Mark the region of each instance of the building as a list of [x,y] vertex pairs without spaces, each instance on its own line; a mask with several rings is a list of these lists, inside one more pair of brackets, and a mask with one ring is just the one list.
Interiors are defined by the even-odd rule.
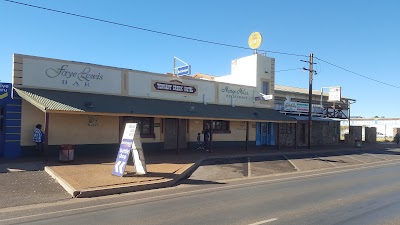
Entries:
[[[350,111],[350,105],[356,101],[350,98],[341,96],[340,92],[338,93],[340,101],[334,101],[330,100],[330,93],[321,91],[313,90],[312,93],[312,118],[311,141],[311,145],[331,145],[339,143],[344,133],[341,133],[340,122],[348,120]],[[275,87],[275,109],[298,120],[296,127],[296,134],[288,134],[295,139],[297,146],[304,146],[308,145],[308,117],[309,105],[308,101],[309,90],[300,88],[277,85]],[[337,90],[337,86],[332,88]],[[288,140],[292,140],[290,137]],[[291,145],[288,142],[287,145]]]
[[[364,140],[365,136],[365,128],[376,128],[376,137],[379,138],[388,138],[390,139],[394,137],[398,132],[397,132],[400,127],[400,118],[354,118],[352,117],[350,121],[350,125],[353,127],[354,126],[362,127],[363,129],[362,136]],[[340,122],[343,128],[348,130],[349,125],[349,121],[348,120]]]
[[0,157],[11,158],[20,157],[20,144],[19,142],[20,138],[21,116],[21,98],[17,97],[12,98],[13,92],[11,83],[0,83]]
[[[255,54],[232,61],[232,75],[219,77],[202,74],[191,76],[178,76],[171,74],[160,74],[142,71],[18,54],[13,55],[13,85],[15,93],[21,98],[20,131],[18,144],[22,155],[35,154],[32,132],[36,124],[43,124],[47,143],[47,150],[50,154],[57,153],[61,144],[73,144],[77,155],[85,153],[92,154],[110,153],[116,154],[125,122],[139,122],[144,151],[163,151],[175,153],[192,149],[196,146],[197,135],[209,127],[211,134],[212,147],[247,146],[274,146],[278,148],[283,145],[298,147],[305,145],[307,124],[304,120],[304,110],[305,90],[275,85],[275,60],[264,55]],[[340,135],[339,122],[334,119],[344,117],[338,103],[337,108],[325,107],[313,108],[313,145],[320,144],[336,144]],[[328,104],[326,94],[316,93],[312,98],[317,103]],[[314,112],[318,108],[318,113]]]

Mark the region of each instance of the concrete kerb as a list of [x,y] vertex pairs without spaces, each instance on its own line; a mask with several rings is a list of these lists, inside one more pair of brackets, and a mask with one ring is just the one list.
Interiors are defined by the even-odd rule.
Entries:
[[298,171],[302,171],[284,154],[282,154],[285,159]]
[[201,163],[205,159],[202,159],[197,161],[189,166],[182,167],[173,173],[176,175],[173,179],[166,178],[155,181],[144,182],[140,184],[132,185],[126,184],[128,185],[116,185],[106,188],[98,188],[86,189],[79,191],[79,194],[73,197],[81,198],[85,198],[102,196],[116,194],[148,190],[153,189],[163,188],[170,187],[174,185],[179,181],[185,178],[197,168]]
[[74,188],[61,177],[50,168],[47,166],[44,168],[45,172],[46,172],[60,184],[66,191],[74,197],[78,196],[80,193],[80,191],[79,191]]
[[[125,185],[117,185],[106,187],[77,190],[75,189],[48,167],[45,167],[45,171],[60,183],[61,186],[70,194],[74,197],[81,198],[95,197],[107,195],[118,194],[130,192],[140,191],[174,186],[177,182],[188,177],[192,173],[201,165],[203,161],[208,159],[231,158],[241,157],[262,156],[273,155],[296,154],[303,154],[315,152],[326,152],[339,151],[335,149],[330,150],[324,149],[322,150],[308,150],[292,152],[292,151],[271,152],[263,153],[247,153],[235,155],[212,155],[203,157],[193,163],[189,166],[185,166],[181,168],[174,172],[175,177],[171,179],[170,178],[166,178],[154,181],[145,182],[133,185],[129,184]],[[338,150],[356,150],[350,147]]]
[[149,181],[140,183],[120,185],[116,185],[105,187],[93,188],[78,190],[75,189],[49,167],[45,167],[45,171],[59,183],[72,197],[79,198],[86,198],[102,196],[116,194],[139,191],[161,188],[170,187],[174,185],[179,181],[186,178],[188,176],[199,166],[204,159],[203,158],[188,166],[183,167],[174,172],[175,177],[171,179],[169,178],[165,178],[155,181]]

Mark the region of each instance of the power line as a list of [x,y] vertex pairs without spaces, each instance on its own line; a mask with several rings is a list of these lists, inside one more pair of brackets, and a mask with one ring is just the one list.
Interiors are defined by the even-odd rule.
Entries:
[[293,68],[291,69],[286,69],[275,71],[276,72],[283,72],[288,71],[299,70],[303,70],[303,68]]
[[345,71],[353,74],[370,80],[376,82],[389,86],[396,88],[400,88],[399,86],[394,85],[381,81],[378,80],[361,74],[355,72],[340,66],[334,64],[320,58],[316,57],[313,57],[320,61],[335,67]]
[[[252,48],[228,44],[201,39],[190,37],[175,34],[149,29],[122,23],[87,16],[54,9],[39,6],[10,0],[2,0],[4,1],[12,3],[30,7],[53,12],[82,18],[106,23],[130,28],[144,31],[173,37],[183,39],[200,42],[210,44],[241,49],[248,50],[253,50]],[[257,51],[285,55],[295,56],[302,57],[308,57],[305,55],[274,51],[263,50],[259,50]]]
[[[201,39],[179,35],[160,31],[149,29],[122,23],[87,16],[68,12],[39,6],[20,2],[11,0],[3,0],[3,1],[16,4],[39,9],[67,15],[96,21],[124,27],[130,28],[158,34],[183,39],[199,42],[233,48],[248,50],[253,50],[252,48],[228,44]],[[374,79],[364,75],[354,72],[350,70],[334,64],[320,58],[314,57],[316,59],[320,60],[320,61],[348,72],[370,80],[389,86],[396,88],[400,88],[399,86],[394,85]],[[302,57],[309,57],[306,55],[299,54],[274,51],[264,50],[258,49],[260,50],[256,50],[260,52],[293,56]],[[277,72],[282,72],[280,71],[274,71]]]

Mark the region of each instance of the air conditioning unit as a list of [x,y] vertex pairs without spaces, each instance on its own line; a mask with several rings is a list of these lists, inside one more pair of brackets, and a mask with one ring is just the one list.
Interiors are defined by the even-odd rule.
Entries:
[[273,99],[273,95],[266,95],[262,94],[262,99],[266,101],[271,100]]

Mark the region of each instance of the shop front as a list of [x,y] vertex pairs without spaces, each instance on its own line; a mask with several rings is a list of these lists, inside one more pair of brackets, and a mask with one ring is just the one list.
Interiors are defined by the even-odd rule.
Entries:
[[[46,124],[44,125],[50,151],[55,152],[60,144],[72,144],[76,146],[78,155],[82,152],[113,153],[117,150],[124,124],[128,122],[135,122],[139,124],[144,151],[163,151],[174,153],[195,149],[198,133],[203,134],[206,127],[211,128],[213,147],[244,146],[256,146],[256,124],[271,124],[271,130],[274,123],[295,123],[296,120],[271,109],[210,104],[137,98],[120,96],[100,95],[96,94],[25,88],[17,88],[16,91],[23,100],[23,119],[32,122],[23,124],[22,129],[22,143],[28,143],[23,148],[25,152],[33,151],[33,146],[29,145],[31,141],[31,131],[36,123]],[[272,139],[265,144],[274,144],[274,131],[270,131],[267,137]],[[86,99],[91,99],[91,107],[85,106]]]
[[258,122],[256,125],[256,144],[257,146],[268,145],[274,146],[275,144],[275,140],[276,138],[274,129],[275,129],[276,124],[272,123],[271,122],[267,123]]
[[[34,153],[34,146],[32,142],[32,133],[36,124],[42,124],[48,153],[56,153],[60,145],[71,144],[75,146],[77,156],[84,153],[93,154],[113,154],[117,151],[125,123],[132,122],[139,124],[144,151],[163,151],[169,153],[177,153],[193,149],[198,145],[197,137],[200,133],[202,138],[206,128],[210,129],[212,147],[219,147],[276,145],[278,137],[278,125],[296,123],[296,120],[280,113],[273,109],[273,101],[263,100],[262,96],[273,93],[273,78],[270,74],[262,73],[263,77],[259,79],[257,69],[254,75],[255,86],[251,86],[198,79],[191,77],[181,77],[84,63],[14,54],[13,81],[15,91],[21,98],[21,107],[20,145],[24,154]],[[256,55],[249,57],[256,62],[264,60],[264,66],[272,62],[263,56]]]

